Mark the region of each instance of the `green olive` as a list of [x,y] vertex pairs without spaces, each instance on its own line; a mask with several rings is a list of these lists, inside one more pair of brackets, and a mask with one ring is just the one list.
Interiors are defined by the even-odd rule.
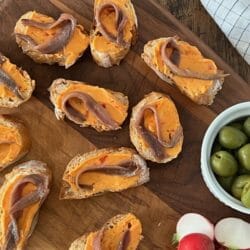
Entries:
[[240,147],[246,143],[248,139],[246,135],[241,131],[238,129],[234,127],[228,126],[226,126],[222,128],[219,133],[219,141],[222,146],[228,149],[235,149]]
[[250,117],[249,117],[244,121],[243,128],[245,133],[250,137]]
[[244,187],[242,192],[241,199],[242,202],[245,207],[250,208],[250,183],[247,183]]
[[250,175],[243,175],[236,177],[232,185],[231,191],[234,197],[238,199],[241,199],[242,192],[245,185],[249,183],[250,183]]
[[231,189],[235,176],[223,177],[219,176],[217,179],[220,184],[227,192],[231,192]]
[[243,125],[242,124],[238,122],[235,122],[228,125],[229,126],[230,126],[242,131],[243,129]]
[[241,165],[248,170],[250,170],[250,143],[249,143],[245,145],[239,149],[238,154],[238,158]]
[[235,175],[238,169],[238,165],[236,160],[235,159],[231,154],[226,151],[218,151],[211,156],[211,165],[213,170],[218,176],[227,177]]

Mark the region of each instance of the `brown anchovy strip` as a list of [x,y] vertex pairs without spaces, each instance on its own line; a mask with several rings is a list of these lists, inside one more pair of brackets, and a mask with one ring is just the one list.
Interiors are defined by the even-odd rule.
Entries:
[[[140,110],[135,124],[136,128],[142,136],[147,141],[154,153],[156,157],[160,159],[164,158],[165,155],[164,148],[169,148],[174,147],[179,140],[183,133],[182,126],[178,127],[174,134],[174,135],[169,138],[169,141],[166,141],[162,138],[160,124],[158,116],[157,111],[154,106],[151,106],[147,105]],[[150,131],[145,128],[143,123],[144,121],[144,114],[145,110],[151,110],[153,113],[156,126],[156,130],[157,136],[156,136],[150,132]]]
[[127,250],[128,247],[130,242],[130,231],[128,228],[123,234],[121,239],[118,245],[118,246],[117,250]]
[[116,121],[113,120],[110,115],[104,107],[100,104],[95,101],[90,95],[80,92],[73,92],[63,98],[62,108],[68,118],[78,124],[80,124],[85,121],[85,117],[79,112],[69,105],[68,102],[71,98],[77,98],[81,100],[86,106],[88,110],[94,113],[98,120],[99,120],[105,125],[109,127],[111,128],[109,129],[115,129],[119,128],[119,126]]
[[40,52],[44,54],[52,54],[62,50],[69,41],[75,29],[76,25],[76,20],[73,16],[69,14],[64,13],[60,15],[60,17],[56,21],[49,23],[44,23],[29,19],[23,19],[21,20],[22,24],[26,26],[30,26],[45,30],[48,30],[54,28],[58,26],[62,26],[61,27],[54,37],[48,41],[41,44],[37,44],[30,36],[22,34],[16,34],[19,38],[25,41],[30,44],[31,48]]
[[[17,220],[21,216],[23,209],[39,201],[42,202],[47,196],[49,192],[48,185],[48,184],[44,176],[41,176],[36,174],[32,174],[32,175],[25,177],[18,183],[16,185],[12,193],[11,205],[10,212],[10,221],[8,229],[7,238],[5,245],[2,250],[7,249],[12,249],[14,248],[10,246],[16,246],[18,242],[20,237]],[[31,183],[37,186],[37,189],[29,194],[25,196],[21,197],[22,191],[26,184],[29,184],[27,183]]]
[[[130,242],[130,231],[128,228],[123,234],[121,239],[118,245],[117,250],[127,250],[128,247]],[[103,237],[104,229],[103,227],[97,234],[93,241],[93,250],[102,250],[101,242]]]
[[79,179],[82,174],[88,172],[95,172],[104,173],[110,175],[123,176],[127,177],[134,176],[138,170],[138,166],[131,161],[125,161],[123,162],[122,162],[118,165],[101,165],[91,166],[83,170],[78,172],[75,178],[75,185],[79,188],[83,188],[92,189],[92,187],[91,185],[79,184]]
[[[1,68],[0,69],[0,84],[3,84],[10,90],[19,98],[23,100],[24,99],[21,94],[20,91],[19,87],[18,87],[13,79]],[[0,52],[0,67],[6,60],[6,59]]]
[[[179,46],[176,39],[171,37],[166,39],[166,41],[162,44],[161,49],[161,55],[162,59],[172,72],[173,74],[184,77],[189,78],[195,78],[205,80],[214,80],[223,78],[229,75],[229,74],[216,73],[214,74],[208,74],[196,72],[186,69],[182,69],[178,67],[180,60],[180,55],[181,57]],[[166,48],[170,48],[174,49],[170,56],[166,53]]]
[[[130,44],[125,42],[124,39],[124,29],[127,22],[127,18],[124,13],[116,4],[112,3],[107,3],[102,5],[97,9],[95,17],[96,23],[96,25],[100,33],[109,40],[118,44],[125,47],[129,47],[131,45]],[[117,35],[115,35],[108,31],[106,27],[103,24],[101,20],[101,15],[105,9],[110,9],[115,11],[115,18],[117,33]]]

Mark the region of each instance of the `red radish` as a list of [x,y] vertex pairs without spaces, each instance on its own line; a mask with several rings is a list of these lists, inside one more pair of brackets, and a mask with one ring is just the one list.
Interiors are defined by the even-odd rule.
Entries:
[[214,239],[214,226],[211,222],[201,215],[200,214],[192,213],[187,213],[180,218],[177,224],[176,231],[176,237],[179,241],[184,237],[187,235],[195,233],[203,234],[207,236],[212,240]]
[[226,218],[221,220],[216,224],[215,229],[215,237],[218,242],[223,246],[232,249],[250,249],[250,224],[240,219],[230,217],[232,218]]
[[198,233],[192,233],[194,234],[185,235],[187,236],[183,237],[179,243],[178,248],[178,250],[215,250],[215,247],[213,241],[206,235]]

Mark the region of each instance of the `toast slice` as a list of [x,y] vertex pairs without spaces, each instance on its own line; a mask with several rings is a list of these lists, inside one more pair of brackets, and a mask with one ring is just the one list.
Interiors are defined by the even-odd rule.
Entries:
[[133,214],[129,213],[127,214],[121,214],[116,216],[112,218],[107,222],[104,225],[101,229],[95,232],[87,233],[75,240],[70,246],[69,250],[82,250],[93,249],[112,250],[123,249],[136,250],[142,238],[142,227],[140,221]]
[[137,30],[138,26],[137,19],[133,5],[131,0],[112,0],[108,1],[104,0],[95,0],[94,5],[94,19],[93,28],[90,34],[90,46],[92,55],[95,61],[98,65],[106,68],[110,67],[114,65],[119,65],[121,60],[124,58],[129,51],[131,46],[136,42],[137,36]]
[[0,171],[1,171],[13,163],[17,161],[26,155],[30,149],[31,145],[31,141],[30,136],[28,130],[22,121],[7,115],[0,115]]
[[71,160],[67,166],[62,179],[62,185],[60,195],[60,199],[82,199],[103,194],[105,192],[118,192],[133,187],[141,185],[149,181],[149,170],[147,167],[146,163],[134,150],[127,148],[103,148],[105,149],[95,150],[85,154],[76,156]]
[[148,66],[153,69],[160,78],[170,84],[175,86],[185,95],[197,104],[206,105],[210,105],[212,104],[217,93],[222,87],[225,75],[221,70],[218,70],[214,62],[210,59],[205,58],[197,48],[184,41],[180,41],[178,37],[168,37],[164,38],[161,38],[150,41],[144,46],[144,51],[141,56]]
[[27,241],[34,229],[37,223],[39,210],[47,196],[50,190],[51,177],[51,173],[46,164],[42,162],[33,160],[21,164],[13,168],[11,172],[5,175],[5,178],[1,187],[0,188],[0,244],[2,249],[24,249]]
[[179,118],[178,112],[173,101],[172,101],[170,97],[161,93],[152,92],[147,95],[133,108],[130,123],[130,137],[131,141],[141,156],[148,160],[159,163],[166,163],[176,158],[179,154],[181,152],[184,138],[183,131]]
[[46,15],[33,11],[29,11],[20,17],[16,24],[14,31],[17,44],[22,48],[23,52],[32,58],[35,62],[40,63],[54,64],[56,63],[67,68],[73,65],[83,54],[89,45],[89,36],[82,25],[77,24],[76,20],[72,15],[65,13],[61,14],[59,18],[56,20]]
[[107,131],[120,129],[122,124],[127,116],[128,104],[128,98],[124,94],[96,86],[94,86],[81,82],[62,79],[58,79],[54,81],[49,89],[50,93],[50,99],[54,106],[57,119],[64,119],[65,116],[72,121],[83,127],[91,126],[99,132],[103,131]]
[[31,79],[28,73],[20,68],[18,68],[15,64],[11,63],[9,59],[0,53],[0,113],[9,113],[14,110],[19,106],[30,98],[35,87],[35,81]]

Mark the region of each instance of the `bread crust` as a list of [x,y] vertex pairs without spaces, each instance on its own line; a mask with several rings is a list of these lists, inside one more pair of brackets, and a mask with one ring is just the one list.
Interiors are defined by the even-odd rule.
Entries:
[[[129,47],[123,47],[117,44],[116,43],[116,47],[120,49],[116,51],[110,51],[106,52],[98,51],[95,47],[94,48],[93,41],[95,37],[100,35],[99,31],[95,27],[95,21],[93,21],[92,30],[91,28],[90,35],[90,47],[93,58],[96,63],[100,66],[106,68],[111,67],[115,65],[119,65],[122,59],[126,56],[129,51],[131,47],[131,46],[135,44],[138,36],[138,23],[136,14],[132,2],[128,0],[127,5],[122,8],[124,8],[124,12],[131,11],[133,18],[134,25],[131,31],[132,35],[132,38],[131,43]],[[96,10],[99,4],[95,3],[98,1],[95,1],[94,11]]]
[[[142,58],[149,67],[164,81],[170,84],[175,86],[175,82],[174,81],[171,77],[171,75],[166,75],[158,69],[156,65],[153,61],[154,56],[155,54],[155,50],[158,45],[163,42],[169,38],[160,38],[148,42],[144,47],[144,51],[141,55]],[[211,105],[213,102],[215,97],[219,90],[221,90],[223,85],[224,79],[216,79],[211,86],[205,93],[195,96],[195,97],[190,95],[188,91],[184,91],[180,89],[180,90],[184,95],[188,96],[191,100],[200,105]]]
[[[16,70],[18,70],[25,79],[25,80],[27,84],[27,89],[26,91],[22,91],[22,95],[23,99],[19,99],[21,98],[15,96],[10,98],[8,97],[0,98],[0,114],[6,114],[14,112],[21,104],[29,100],[35,88],[35,81],[31,79],[31,78],[27,72],[21,68],[20,68],[16,66]],[[9,59],[10,58],[4,57],[6,56],[1,55],[4,61],[8,61],[11,63]]]
[[[136,128],[136,118],[141,109],[150,103],[156,101],[160,98],[165,97],[169,98],[171,101],[170,97],[161,93],[155,92],[151,92],[151,93],[145,96],[137,105],[133,107],[131,116],[129,130],[130,128],[130,139],[133,144],[134,145],[141,156],[150,161],[160,163],[166,163],[171,161],[176,158],[180,152],[179,152],[174,155],[167,155],[162,159],[157,159],[154,154],[154,153],[150,147],[145,147],[145,146],[141,141],[141,136]],[[178,142],[183,142],[184,138],[183,134],[182,134]]]
[[[71,85],[75,84],[79,84],[88,85],[87,83],[76,81],[68,80],[61,78],[54,80],[49,89],[50,95],[50,99],[54,106],[54,111],[57,119],[59,120],[63,120],[66,116],[62,109],[58,106],[57,102],[57,98],[68,89]],[[120,92],[116,92],[108,89],[104,89],[108,92],[113,96],[123,105],[128,107],[129,104],[128,97],[124,95],[124,94]],[[101,124],[101,125],[97,127],[94,127],[98,132],[107,131],[111,129],[109,127],[104,125],[105,124]],[[81,123],[81,127],[86,127],[90,125],[85,122]],[[127,115],[127,110],[125,116],[124,120],[125,120]],[[121,127],[120,126],[116,129],[120,129]],[[95,87],[100,88],[97,86],[92,86]]]
[[21,149],[17,157],[11,161],[6,163],[7,164],[0,164],[0,171],[1,171],[7,167],[18,161],[20,159],[24,157],[29,151],[31,147],[31,141],[28,129],[27,128],[23,123],[22,121],[16,118],[12,117],[8,115],[0,115],[0,124],[11,128],[15,128],[18,132],[20,139]]
[[149,170],[147,167],[146,163],[134,150],[129,148],[122,147],[120,148],[106,148],[94,150],[90,152],[86,153],[82,155],[76,155],[68,164],[64,173],[59,199],[81,199],[88,198],[93,196],[97,196],[101,195],[106,192],[117,192],[122,191],[122,189],[112,190],[103,190],[105,191],[99,193],[95,193],[92,191],[85,190],[83,189],[75,191],[72,189],[68,182],[64,180],[64,176],[74,170],[78,168],[78,166],[91,159],[94,157],[97,157],[103,155],[103,153],[107,154],[107,155],[111,154],[115,152],[124,152],[124,153],[128,152],[133,154],[133,161],[137,163],[140,167],[140,173],[138,181],[128,188],[139,186],[149,181]]
[[[25,41],[16,36],[16,41],[19,47],[21,47],[24,54],[28,55],[31,58],[37,63],[43,64],[44,63],[51,65],[56,64],[56,63],[60,66],[64,66],[66,69],[72,66],[84,53],[87,48],[82,51],[79,55],[72,63],[68,64],[66,63],[67,59],[67,58],[62,51],[57,53],[51,54],[44,54],[40,52],[37,50],[31,50],[29,44]],[[32,19],[32,14],[33,16],[34,11],[29,11],[20,17],[16,24],[14,29],[14,33],[18,33],[25,34],[26,26],[23,25],[21,21],[23,19]],[[81,29],[83,33],[87,36],[88,35],[81,25],[77,25],[77,27]],[[51,22],[55,19],[51,18]]]

